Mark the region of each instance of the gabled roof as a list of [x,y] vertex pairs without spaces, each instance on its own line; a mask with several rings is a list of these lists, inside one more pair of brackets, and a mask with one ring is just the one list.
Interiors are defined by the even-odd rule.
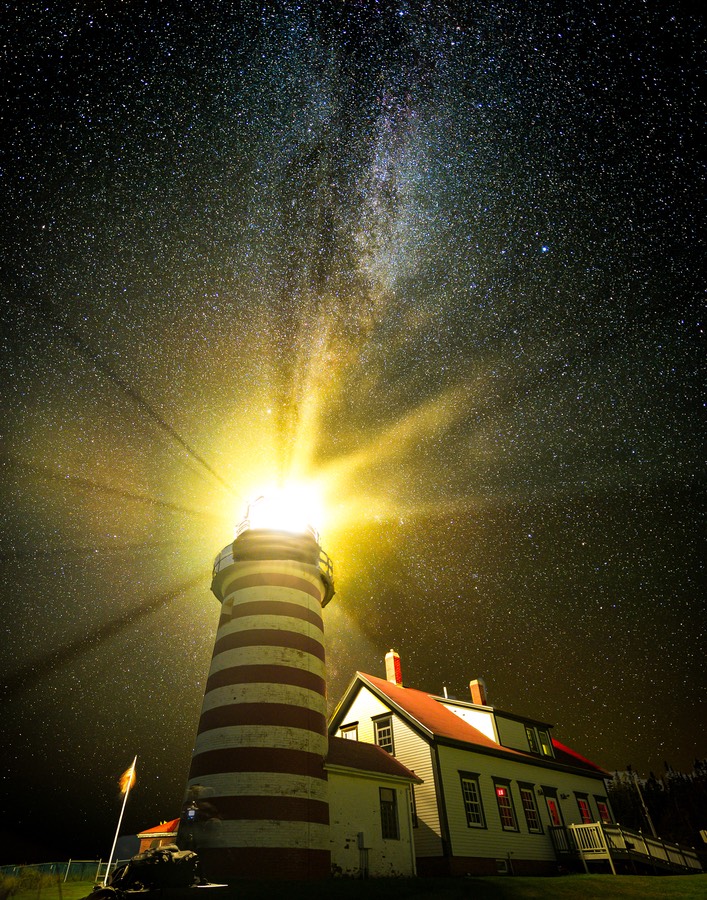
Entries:
[[415,782],[422,783],[421,779],[389,753],[377,745],[338,737],[329,736],[329,750],[324,766],[338,766],[365,772],[391,776]]
[[417,721],[431,736],[451,739],[489,748],[498,749],[499,745],[437,701],[429,694],[415,689],[402,687],[389,681],[359,672],[358,676],[379,692],[383,694],[405,713]]
[[605,777],[608,773],[574,751],[553,739],[557,757],[551,759],[500,745],[447,708],[432,695],[415,689],[404,687],[369,674],[357,672],[332,721],[332,726],[338,726],[337,713],[345,704],[348,697],[353,698],[358,682],[367,686],[428,739],[469,745],[469,749],[515,759],[535,765],[557,768],[569,767],[582,770],[588,774]]
[[155,837],[167,837],[176,834],[179,826],[180,818],[174,819],[138,833],[137,838]]

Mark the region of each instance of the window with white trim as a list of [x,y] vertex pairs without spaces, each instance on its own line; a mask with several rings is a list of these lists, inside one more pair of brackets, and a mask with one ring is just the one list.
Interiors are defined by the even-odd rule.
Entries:
[[548,730],[538,729],[538,735],[541,751],[543,755],[550,757],[554,756],[550,737]]
[[393,728],[391,715],[384,718],[374,720],[374,742],[392,755],[394,755]]
[[486,826],[483,809],[479,785],[479,776],[471,773],[460,772],[462,796],[466,815],[468,827],[477,828],[485,828]]
[[518,831],[518,826],[512,799],[509,782],[499,782],[494,780],[494,786],[499,812],[500,819],[503,830],[514,831]]
[[532,753],[539,754],[540,751],[535,731],[533,727],[526,725],[525,728],[526,735],[528,742],[529,748]]
[[542,833],[542,827],[534,795],[533,785],[527,784],[519,784],[519,790],[523,809],[529,833]]
[[354,740],[358,740],[358,723],[350,725],[342,726],[340,730],[340,736],[345,739]]

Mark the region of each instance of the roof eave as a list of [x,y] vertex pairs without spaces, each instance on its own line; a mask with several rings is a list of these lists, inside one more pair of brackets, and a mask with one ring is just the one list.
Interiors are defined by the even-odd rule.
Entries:
[[376,780],[388,780],[406,784],[412,783],[419,784],[424,783],[422,779],[412,773],[408,776],[404,775],[397,775],[390,773],[353,767],[341,764],[325,762],[324,767],[327,771],[335,773],[350,775]]
[[562,763],[555,759],[545,758],[528,755],[503,746],[494,747],[472,744],[468,742],[456,740],[452,738],[437,735],[433,738],[435,743],[442,745],[506,759],[512,759],[520,763],[524,763],[540,768],[549,769],[601,779],[608,777],[608,773],[604,773],[603,770],[593,771],[588,769],[572,766]]
[[357,691],[362,686],[366,687],[383,702],[389,706],[409,723],[417,731],[430,742],[433,738],[433,733],[413,716],[367,679],[364,673],[357,671],[352,680],[330,718],[329,733],[334,734],[340,724],[342,718],[341,713],[354,698]]
[[339,728],[341,713],[355,696],[357,686],[359,682],[359,674],[361,673],[356,672],[330,717],[329,721],[328,730],[329,734],[333,734]]

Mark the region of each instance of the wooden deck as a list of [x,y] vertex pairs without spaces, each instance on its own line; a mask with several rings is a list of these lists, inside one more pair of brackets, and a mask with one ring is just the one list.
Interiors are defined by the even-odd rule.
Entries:
[[613,874],[617,874],[616,862],[629,863],[635,871],[637,862],[644,869],[647,865],[656,872],[679,874],[697,874],[704,870],[695,850],[657,838],[649,837],[639,832],[631,831],[614,824],[603,824],[598,822],[579,825],[561,826],[552,826],[550,830],[554,848],[559,860],[578,859],[582,862],[585,872],[589,872],[588,863],[595,861],[607,861]]

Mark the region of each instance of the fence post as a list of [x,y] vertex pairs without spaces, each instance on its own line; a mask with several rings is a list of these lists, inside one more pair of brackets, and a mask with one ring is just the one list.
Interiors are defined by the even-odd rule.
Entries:
[[604,849],[608,858],[612,874],[616,876],[616,872],[612,856],[611,849],[608,842],[604,828],[604,824],[600,821],[596,823],[599,830]]
[[68,862],[65,875],[63,879],[65,883],[67,881],[71,865],[72,860],[70,859]]
[[584,853],[581,843],[577,839],[577,837],[574,824],[571,824],[567,827],[571,830],[573,842],[578,852],[584,868],[586,874],[590,873],[589,872]]

